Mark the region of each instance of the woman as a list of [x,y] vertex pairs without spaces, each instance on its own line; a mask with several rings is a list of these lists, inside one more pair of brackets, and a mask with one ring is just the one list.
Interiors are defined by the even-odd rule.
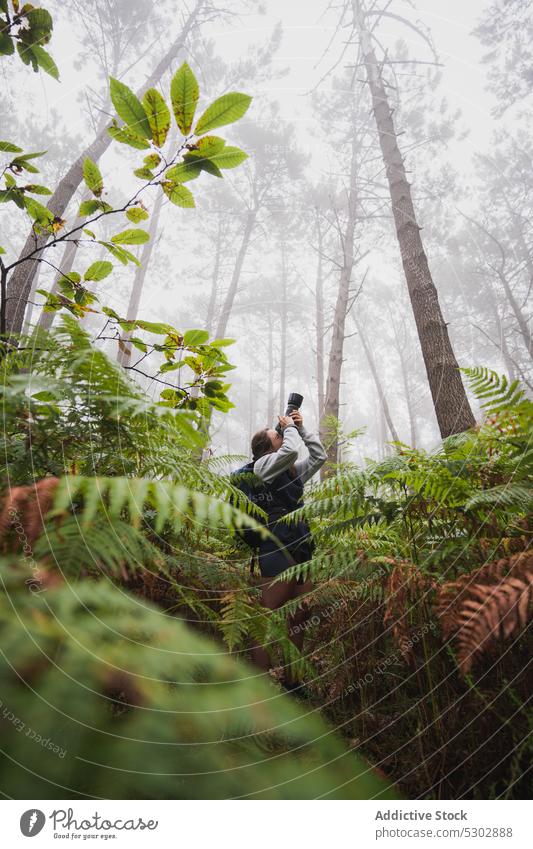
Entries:
[[[264,429],[256,433],[252,439],[251,446],[254,465],[253,472],[262,482],[261,505],[269,515],[268,527],[282,544],[281,548],[272,540],[262,541],[259,548],[259,565],[261,573],[262,604],[269,609],[277,609],[289,600],[309,592],[311,588],[311,581],[300,582],[295,579],[277,581],[273,583],[273,579],[294,564],[306,562],[312,557],[314,547],[308,525],[303,521],[287,524],[278,520],[302,505],[303,485],[321,468],[327,457],[319,437],[304,430],[302,414],[294,410],[289,416],[278,416],[282,434],[273,429]],[[300,652],[303,646],[306,612],[301,609],[289,617],[289,637]],[[251,651],[254,662],[267,672],[270,666],[269,655],[265,647],[257,646]],[[298,452],[303,443],[308,448],[308,458],[298,461]],[[291,679],[287,679],[284,684],[291,690],[299,685]]]

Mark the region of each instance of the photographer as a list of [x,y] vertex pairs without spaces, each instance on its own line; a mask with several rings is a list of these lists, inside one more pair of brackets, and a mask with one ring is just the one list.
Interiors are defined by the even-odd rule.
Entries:
[[[261,505],[268,515],[268,527],[283,545],[282,549],[272,540],[263,540],[259,546],[259,565],[261,573],[262,604],[269,609],[279,608],[287,601],[310,591],[312,582],[293,579],[273,582],[275,578],[296,563],[303,563],[312,558],[314,546],[307,523],[303,521],[287,524],[278,520],[302,505],[304,484],[321,468],[327,456],[318,436],[304,430],[302,416],[299,410],[292,410],[289,415],[278,416],[279,424],[277,429],[263,429],[253,436],[251,444],[254,474],[262,481],[263,497]],[[289,617],[289,638],[301,652],[304,636],[306,611],[301,609]],[[270,660],[267,650],[257,645],[252,652],[253,661],[264,670],[269,670]],[[308,450],[308,458],[298,461],[299,449],[304,444]],[[296,689],[298,684],[292,680],[286,679],[285,686],[290,689]]]

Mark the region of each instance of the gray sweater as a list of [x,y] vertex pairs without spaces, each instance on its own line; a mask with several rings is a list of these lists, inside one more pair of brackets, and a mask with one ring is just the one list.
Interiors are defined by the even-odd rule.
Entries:
[[[290,425],[283,430],[283,442],[278,451],[264,455],[254,463],[254,472],[264,483],[270,483],[281,473],[287,470],[294,464],[296,469],[296,476],[304,484],[319,470],[327,458],[326,452],[318,436],[307,431],[302,426],[299,430],[295,425]],[[308,450],[308,458],[298,461],[299,449],[304,444]]]

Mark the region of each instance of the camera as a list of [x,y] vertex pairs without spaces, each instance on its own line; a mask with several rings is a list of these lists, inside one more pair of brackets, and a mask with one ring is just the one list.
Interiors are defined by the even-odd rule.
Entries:
[[[285,413],[286,416],[290,415],[290,413],[296,410],[299,410],[303,401],[303,396],[297,393],[290,393],[289,396]],[[279,423],[275,426],[275,430],[281,435],[283,430]]]

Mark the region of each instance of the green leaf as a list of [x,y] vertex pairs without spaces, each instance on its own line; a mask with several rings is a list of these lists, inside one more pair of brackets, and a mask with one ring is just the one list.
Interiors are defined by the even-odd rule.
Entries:
[[48,152],[46,151],[39,151],[37,152],[26,153],[21,157],[17,157],[17,161],[27,160],[37,158]]
[[25,4],[20,13],[26,18],[29,27],[19,30],[19,36],[24,42],[33,46],[40,44],[46,44],[50,40],[53,27],[53,21],[51,15],[46,9],[40,8],[35,8],[29,4]]
[[0,254],[5,254],[6,252],[4,248],[0,246]]
[[127,218],[134,223],[138,223],[139,221],[147,219],[149,216],[148,212],[139,206],[135,206],[127,210],[126,213]]
[[167,324],[151,322],[142,320],[138,320],[136,325],[140,328],[160,335],[163,334],[176,333],[175,328]]
[[30,216],[40,224],[44,226],[50,225],[54,219],[54,216],[52,212],[33,198],[26,197],[24,200],[24,204]]
[[188,208],[195,208],[195,201],[191,191],[180,183],[176,183],[169,181],[163,181],[162,186],[164,192],[172,203],[181,207]]
[[227,146],[219,153],[211,157],[211,162],[215,163],[220,169],[230,169],[238,166],[248,158],[248,154],[243,151],[239,148],[234,146]]
[[47,390],[43,390],[36,393],[32,394],[32,399],[43,402],[52,402],[57,401],[57,397],[54,393]]
[[149,234],[145,230],[139,229],[128,229],[111,237],[111,241],[115,244],[128,244],[133,245],[146,243],[149,239]]
[[36,59],[34,59],[31,53],[30,46],[21,42],[17,42],[16,45],[17,51],[22,61],[27,65],[32,65],[34,71],[38,71],[38,65]]
[[161,156],[155,152],[144,157],[144,162],[146,166],[152,169],[158,166],[161,162]]
[[185,155],[184,160],[190,162],[197,163],[201,170],[205,171],[219,178],[223,177],[222,173],[214,161],[214,158],[207,158],[201,151],[191,151]]
[[44,186],[34,184],[30,184],[22,187],[25,191],[35,194],[44,195],[51,195],[52,191],[48,188]]
[[200,152],[209,157],[220,152],[224,149],[226,143],[225,140],[217,136],[204,136],[197,141],[196,146]]
[[95,240],[96,236],[94,232],[87,228],[83,228],[83,232]]
[[82,217],[91,215],[98,211],[107,212],[111,211],[114,208],[109,204],[100,200],[86,200],[81,203],[78,212],[78,216]]
[[143,98],[142,104],[146,112],[152,136],[153,142],[156,147],[162,147],[166,140],[171,121],[170,111],[164,99],[157,89],[151,88],[146,91]]
[[39,67],[55,79],[59,81],[59,72],[56,64],[50,54],[39,45],[35,44],[29,48],[36,60]]
[[201,167],[196,163],[190,161],[186,162],[185,161],[170,168],[165,174],[165,178],[173,182],[177,182],[182,183],[197,178],[201,173]]
[[190,132],[199,96],[199,90],[198,83],[194,74],[187,63],[185,61],[174,76],[171,82],[170,92],[172,107],[177,125],[184,136]]
[[13,41],[11,37],[6,33],[0,31],[0,55],[12,55],[15,49]]
[[199,120],[194,130],[195,134],[200,135],[214,128],[232,123],[240,119],[246,112],[251,102],[252,98],[248,95],[237,92],[230,92],[215,100],[205,111]]
[[119,325],[123,330],[128,332],[136,328],[137,324],[136,320],[119,320]]
[[148,149],[150,146],[148,142],[141,136],[135,133],[127,126],[120,128],[114,123],[112,126],[108,128],[108,132],[114,140],[137,149]]
[[[20,209],[25,209],[25,200],[23,190],[14,188],[10,188],[6,190],[0,190],[0,203],[5,203],[11,201],[15,203]],[[29,197],[28,200],[32,200]]]
[[183,401],[183,393],[178,393],[176,390],[168,388],[161,391],[160,396],[162,398],[165,400],[172,401],[177,403]]
[[134,170],[134,175],[140,179],[145,180],[152,180],[154,177],[154,175],[150,169],[146,167],[142,167]]
[[103,308],[102,306],[102,312],[106,315],[110,317],[118,320],[119,319],[119,315],[112,308],[104,306]]
[[135,265],[140,266],[140,261],[136,258],[134,254],[129,251],[125,248],[105,241],[99,241],[116,259],[124,265],[128,265],[128,262],[133,262]]
[[185,332],[183,339],[183,345],[187,347],[192,346],[197,346],[203,344],[207,342],[209,338],[209,334],[207,330],[199,329],[193,329]]
[[107,277],[113,271],[113,265],[108,261],[95,261],[89,266],[84,275],[84,281],[99,281]]
[[0,141],[0,152],[9,152],[18,153],[22,152],[22,148],[19,147],[7,141]]
[[129,127],[137,134],[148,139],[152,139],[152,133],[146,112],[143,106],[136,96],[129,87],[114,78],[110,78],[110,96],[118,115],[125,123]]
[[218,339],[212,340],[210,344],[214,347],[219,347],[217,348],[228,346],[235,343],[236,339],[231,339],[227,338],[229,339]]
[[182,366],[186,364],[182,361],[178,362],[169,362],[162,364],[159,370],[160,373],[165,373],[171,371],[176,370],[182,367]]
[[58,282],[65,281],[70,283],[79,284],[81,281],[81,276],[78,272],[72,271],[67,274],[62,276]]
[[128,341],[128,342],[132,344],[138,349],[144,352],[148,352],[148,348],[147,346],[142,340],[137,337],[130,337]]
[[83,163],[83,177],[87,186],[95,196],[99,197],[103,190],[103,179],[100,171],[98,167],[90,158],[86,158]]
[[18,157],[12,160],[11,165],[17,168],[21,168],[31,173],[39,173],[39,169],[33,165],[28,163],[27,159],[32,158],[32,155],[26,155],[23,157]]

